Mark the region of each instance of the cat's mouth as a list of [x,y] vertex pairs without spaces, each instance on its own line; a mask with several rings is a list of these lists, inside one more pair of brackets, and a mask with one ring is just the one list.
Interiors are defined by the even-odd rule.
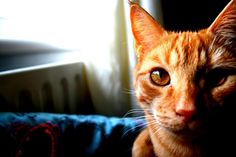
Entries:
[[160,114],[155,113],[153,114],[152,114],[156,123],[151,123],[154,124],[155,124],[162,128],[162,129],[171,135],[172,135],[183,140],[191,140],[198,139],[204,136],[207,130],[207,124],[205,120],[203,119],[208,119],[202,115],[199,115],[199,114],[192,117],[191,119],[187,120],[183,117],[182,116],[168,117],[160,115]]

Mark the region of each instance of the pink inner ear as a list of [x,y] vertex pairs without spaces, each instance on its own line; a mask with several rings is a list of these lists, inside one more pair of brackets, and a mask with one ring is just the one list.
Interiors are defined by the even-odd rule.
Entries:
[[137,49],[142,52],[145,53],[150,51],[156,46],[158,41],[166,32],[152,17],[150,14],[149,14],[137,4],[131,4],[130,11],[131,22],[133,34],[136,42]]

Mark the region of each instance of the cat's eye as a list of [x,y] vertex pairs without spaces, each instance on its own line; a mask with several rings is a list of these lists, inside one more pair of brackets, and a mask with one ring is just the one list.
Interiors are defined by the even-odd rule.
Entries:
[[161,86],[165,86],[169,84],[170,82],[170,77],[167,71],[161,68],[159,68],[154,70],[153,70],[150,75],[150,77],[152,81],[155,85]]
[[221,86],[223,83],[224,85],[224,83],[226,80],[226,76],[222,76],[224,77],[218,77],[215,82],[215,86]]
[[208,86],[211,87],[217,87],[223,85],[227,79],[228,75],[229,75],[226,71],[217,69],[218,70],[214,70],[208,74],[207,81]]

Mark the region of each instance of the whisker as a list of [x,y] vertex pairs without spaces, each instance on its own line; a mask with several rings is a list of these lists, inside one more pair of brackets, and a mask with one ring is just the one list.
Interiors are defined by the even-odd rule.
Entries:
[[[140,115],[142,116],[137,116],[133,117],[137,124],[138,123],[138,125],[137,125],[133,128],[131,128],[125,131],[123,135],[124,136],[130,132],[134,129],[138,128],[137,132],[140,132],[141,129],[142,131],[145,127],[146,129],[147,123],[146,119],[150,118],[149,117],[145,115]],[[130,114],[139,113],[143,113],[143,110],[141,109],[133,109],[129,111],[128,111],[124,117]]]
[[[131,128],[127,130],[123,133],[123,137],[124,136],[130,132],[132,132],[133,129],[137,129],[138,128],[137,132],[141,132],[139,131],[142,130],[148,125],[153,125],[155,126],[154,130],[155,128],[155,134],[159,132],[160,128],[158,127],[156,127],[156,125],[160,125],[158,121],[155,118],[153,114],[153,113],[152,109],[148,108],[143,108],[141,109],[132,109],[127,112],[123,117],[128,117],[129,115],[133,115],[131,116],[136,120],[141,122],[141,123],[137,125],[133,128]],[[135,114],[143,114],[139,116],[133,116]],[[143,113],[146,112],[150,114],[146,115]]]
[[122,90],[123,93],[128,94],[135,95],[135,90],[130,89],[126,89],[126,88]]
[[143,117],[135,117],[136,122],[134,122],[138,124],[136,126],[125,131],[122,136],[124,136],[128,134],[128,133],[133,131],[133,130],[137,129],[136,132],[139,132],[145,128],[146,128],[146,122]]
[[161,125],[159,121],[155,119],[153,115],[148,116],[150,117],[146,117],[146,119],[150,119],[151,120],[147,122],[147,125],[153,125],[154,127],[154,134],[158,134],[160,132],[161,128],[162,127],[157,127]]
[[132,115],[137,114],[143,114],[143,110],[141,109],[132,109],[128,111],[123,117],[124,119],[124,117],[128,117],[130,115],[134,116]]
[[161,128],[160,127],[156,127],[154,128],[155,130],[154,134],[158,134],[160,132]]
[[142,130],[146,128],[146,125],[142,125],[144,126],[138,126],[134,128],[131,128],[125,131],[122,135],[122,137],[126,136],[127,135],[131,132],[132,134],[133,130],[134,129],[138,128],[139,129],[135,130],[135,132],[139,132],[138,133],[142,131]]

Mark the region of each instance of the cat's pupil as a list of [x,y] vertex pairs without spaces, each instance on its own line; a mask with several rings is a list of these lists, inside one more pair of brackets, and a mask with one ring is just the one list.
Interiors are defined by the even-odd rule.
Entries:
[[169,84],[170,82],[170,77],[167,71],[161,68],[157,68],[159,69],[156,69],[152,71],[150,77],[151,75],[151,79],[154,84],[160,86],[165,86]]

